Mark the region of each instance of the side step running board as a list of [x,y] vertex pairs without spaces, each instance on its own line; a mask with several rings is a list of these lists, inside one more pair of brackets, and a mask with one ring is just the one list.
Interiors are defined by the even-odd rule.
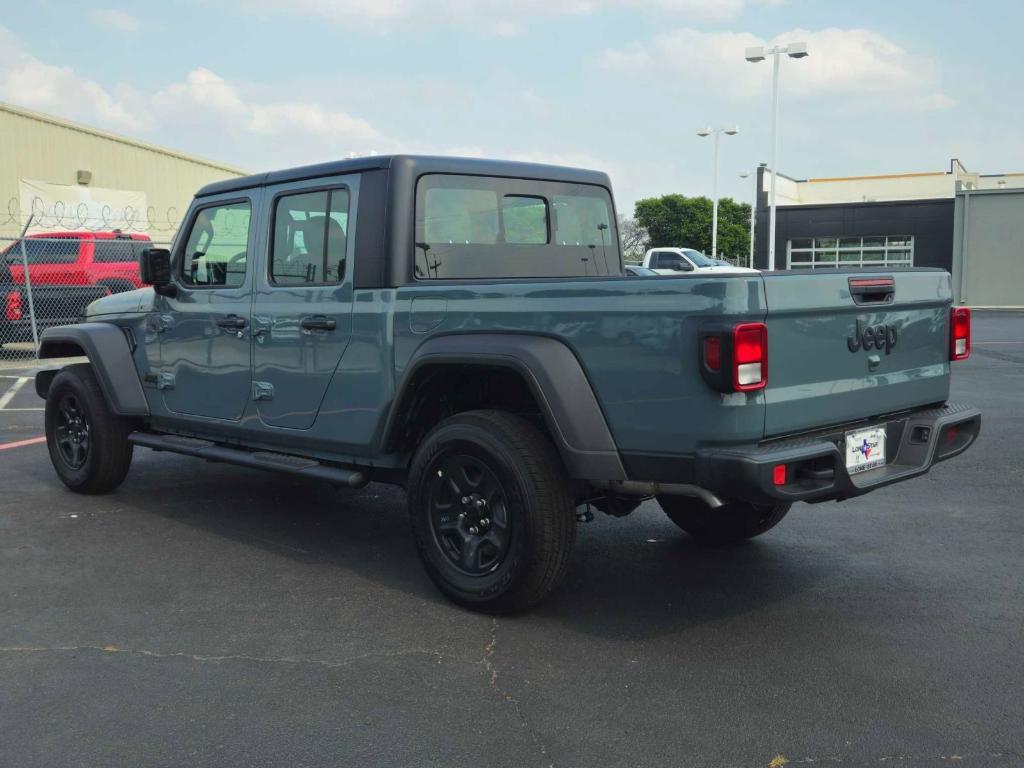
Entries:
[[173,435],[156,434],[136,431],[128,436],[129,443],[159,451],[165,451],[197,457],[212,461],[274,471],[304,477],[324,480],[335,485],[357,488],[367,485],[368,479],[364,472],[327,465],[310,458],[260,451],[251,451],[223,446],[209,441]]

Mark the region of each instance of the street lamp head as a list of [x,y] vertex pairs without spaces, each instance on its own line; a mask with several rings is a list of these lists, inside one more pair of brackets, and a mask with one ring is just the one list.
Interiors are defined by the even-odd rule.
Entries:
[[712,134],[713,130],[710,128],[702,128],[697,130],[696,135],[700,137],[706,137]]
[[749,178],[751,174],[747,171],[744,171],[739,173],[739,177],[743,179]]
[[733,126],[729,126],[722,128],[723,132],[727,135],[736,135],[739,131],[738,126],[734,125]]
[[745,55],[746,61],[754,63],[764,61],[766,56],[764,46],[757,46],[755,47],[750,47],[746,48]]
[[787,46],[787,56],[797,59],[809,56],[806,42],[798,42],[796,43],[792,43]]

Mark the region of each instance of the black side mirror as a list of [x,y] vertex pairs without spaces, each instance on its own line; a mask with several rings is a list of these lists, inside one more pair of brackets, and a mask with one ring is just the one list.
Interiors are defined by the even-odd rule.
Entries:
[[140,278],[143,283],[153,286],[157,293],[167,293],[167,288],[172,287],[171,255],[169,250],[161,248],[150,248],[142,251],[140,255]]

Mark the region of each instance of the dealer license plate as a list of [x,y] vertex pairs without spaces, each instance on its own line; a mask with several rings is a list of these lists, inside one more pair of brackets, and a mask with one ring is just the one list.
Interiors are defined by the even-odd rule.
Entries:
[[849,474],[854,474],[884,465],[886,461],[885,456],[886,430],[885,425],[846,433],[846,467]]

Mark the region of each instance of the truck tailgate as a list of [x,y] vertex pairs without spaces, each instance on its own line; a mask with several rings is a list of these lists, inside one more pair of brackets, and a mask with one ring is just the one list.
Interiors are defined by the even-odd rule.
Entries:
[[914,407],[945,402],[949,392],[949,316],[952,299],[950,277],[945,271],[923,269],[874,273],[827,270],[802,273],[764,274],[767,309],[769,364],[766,402],[765,435],[770,437],[869,418]]

